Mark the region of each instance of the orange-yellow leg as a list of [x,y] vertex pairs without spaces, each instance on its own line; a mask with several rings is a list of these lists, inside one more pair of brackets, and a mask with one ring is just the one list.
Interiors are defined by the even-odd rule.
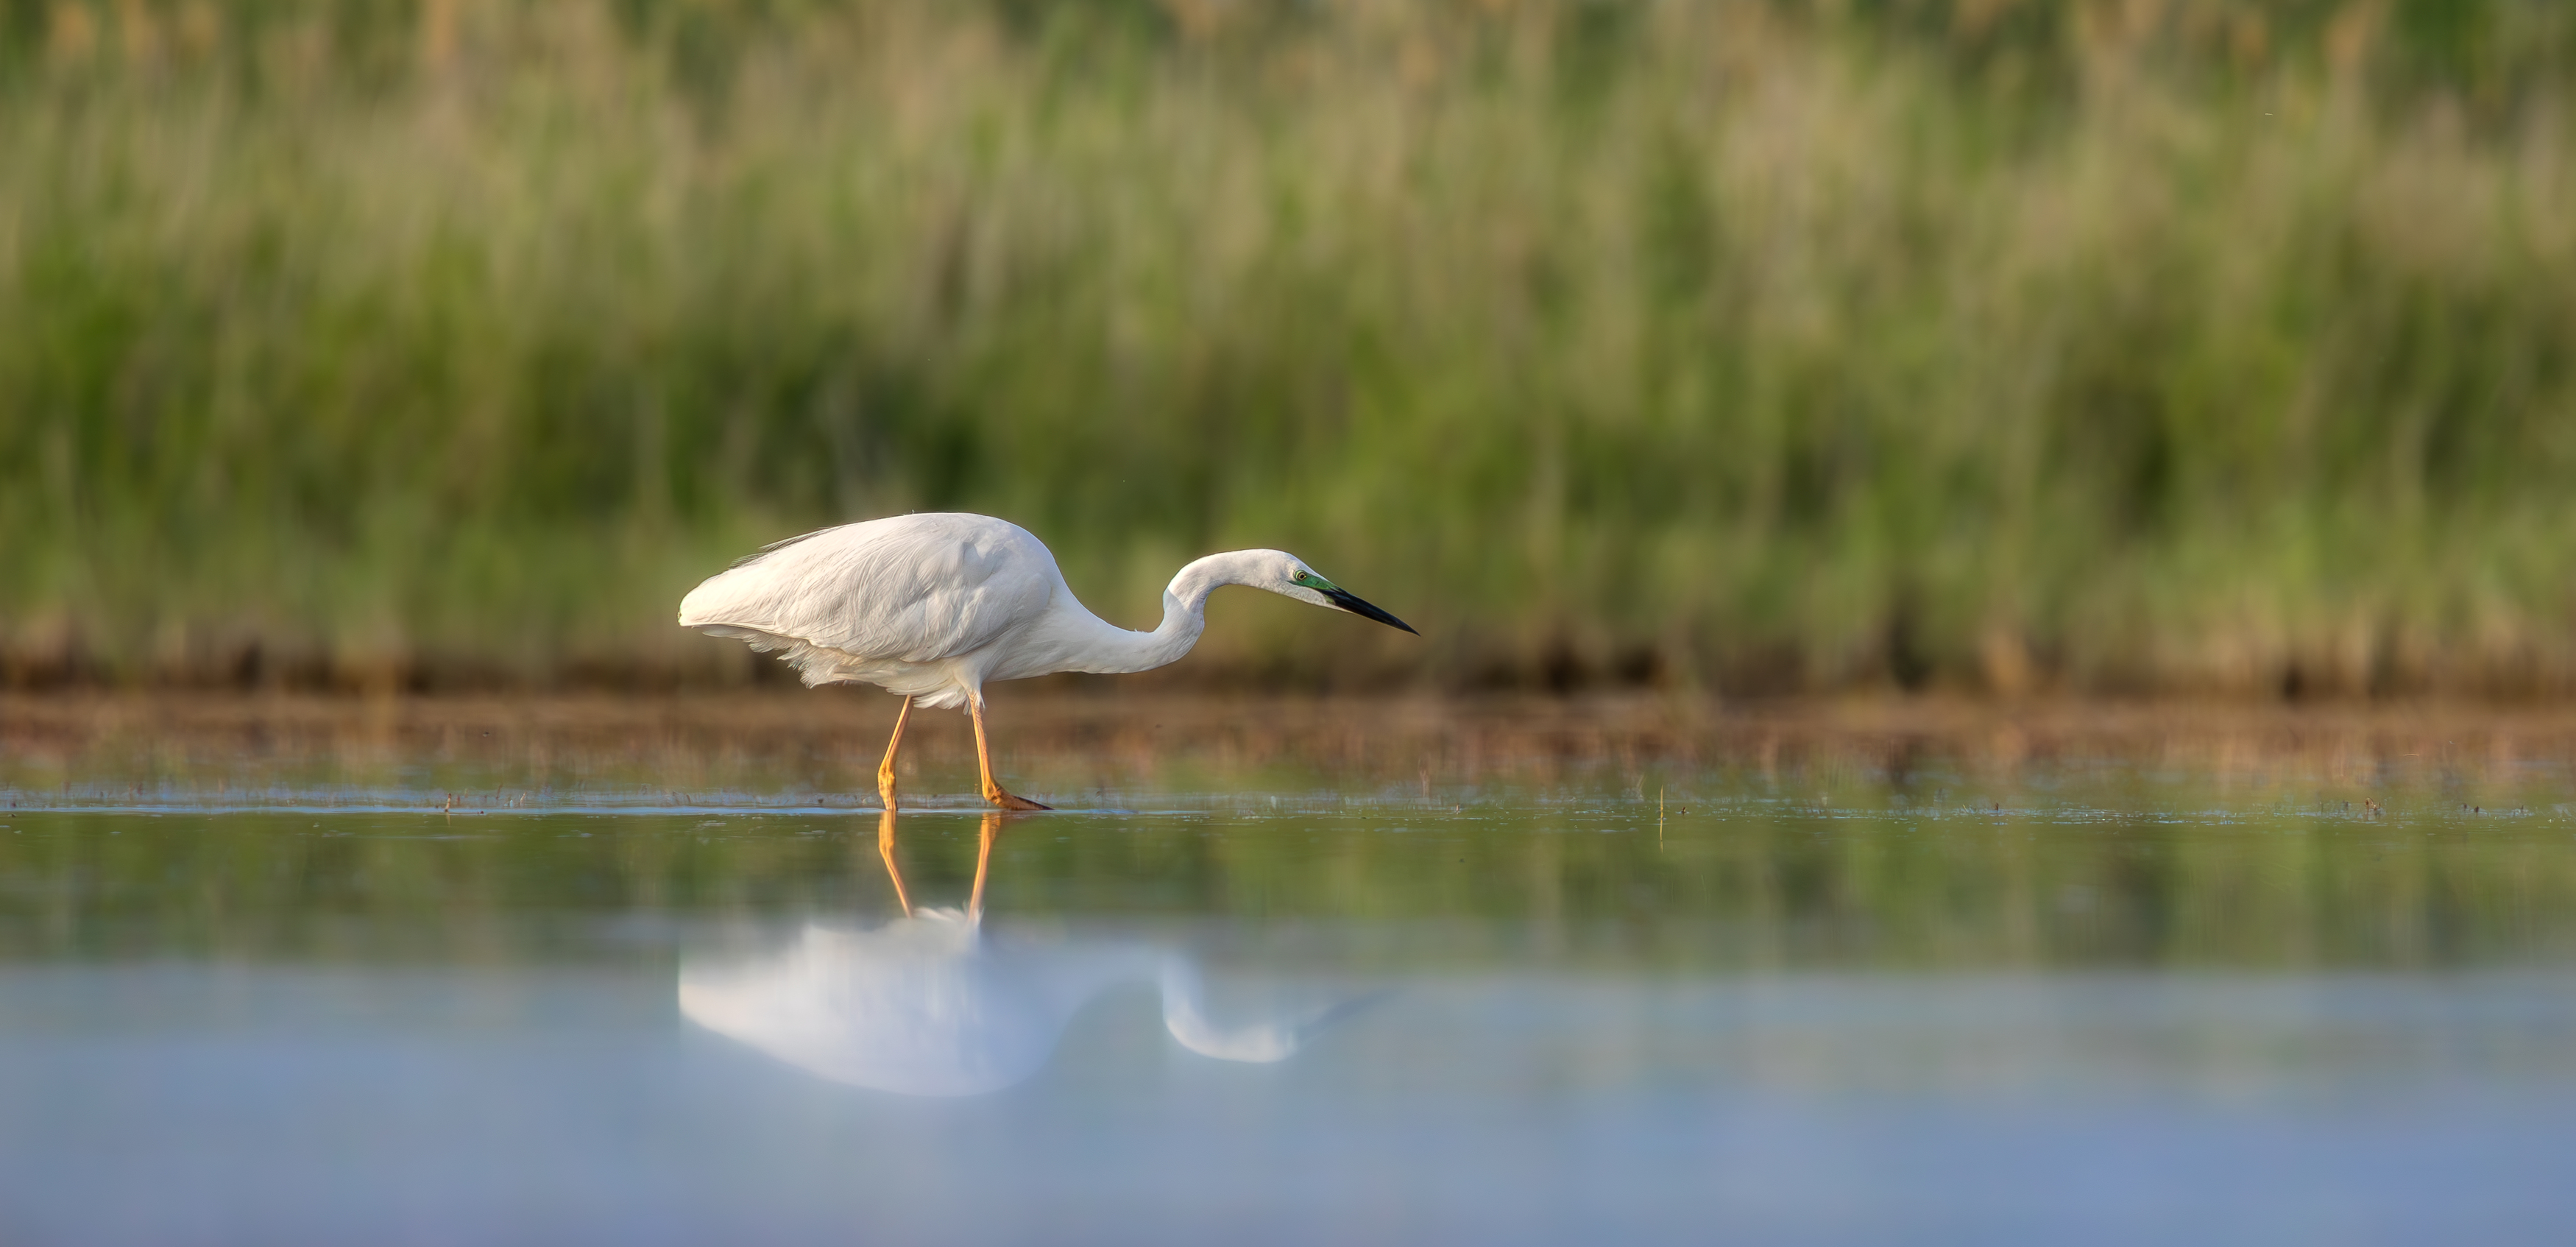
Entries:
[[979,923],[983,910],[983,901],[991,851],[1001,829],[1002,815],[997,812],[987,812],[982,821],[978,862],[973,884],[968,913],[970,922]]
[[901,709],[878,775],[878,781],[882,807],[889,815],[896,807],[895,763],[913,699],[907,695]]
[[989,757],[981,698],[972,698],[970,702],[970,711],[973,721],[982,780],[982,794],[987,801],[1008,810],[1045,810],[1051,808],[1014,795],[1001,788],[994,779]]
[[895,856],[896,824],[896,813],[890,802],[881,814],[879,841],[880,854],[894,887],[898,901],[906,917],[911,917],[912,911],[905,883]]

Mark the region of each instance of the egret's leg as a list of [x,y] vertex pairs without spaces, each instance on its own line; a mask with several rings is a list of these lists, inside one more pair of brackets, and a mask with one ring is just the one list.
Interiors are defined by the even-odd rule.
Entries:
[[1001,788],[994,779],[989,759],[981,698],[970,698],[969,704],[975,732],[983,795],[988,802],[1009,810],[1045,810],[1051,808],[1014,795]]
[[914,698],[906,696],[885,755],[880,767],[878,778],[882,806],[890,814],[896,807],[895,762]]
[[1000,831],[1002,816],[997,812],[987,812],[982,821],[978,863],[973,883],[968,912],[970,923],[979,923],[983,910],[983,901],[991,851]]
[[890,802],[880,818],[879,851],[894,887],[898,901],[906,917],[911,917],[912,911],[905,884],[895,857],[896,813]]

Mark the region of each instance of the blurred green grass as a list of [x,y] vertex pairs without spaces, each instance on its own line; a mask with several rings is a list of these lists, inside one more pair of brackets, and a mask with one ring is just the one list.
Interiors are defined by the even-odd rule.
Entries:
[[990,511],[1045,537],[1095,610],[1140,625],[1184,559],[1229,545],[1288,547],[1421,627],[1431,643],[1321,629],[1291,606],[1225,602],[1188,676],[1304,686],[1659,683],[1751,693],[1888,685],[2027,691],[2565,695],[2576,679],[2576,151],[2569,130],[2576,19],[2518,0],[1710,3],[825,2],[20,3],[0,10],[0,670],[7,683],[666,684],[753,679],[756,659],[670,626],[677,596],[739,552],[809,527],[916,508]]

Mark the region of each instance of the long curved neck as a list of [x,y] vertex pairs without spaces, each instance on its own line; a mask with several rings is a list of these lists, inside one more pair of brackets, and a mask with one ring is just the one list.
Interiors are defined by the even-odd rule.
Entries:
[[1095,642],[1084,670],[1106,673],[1137,672],[1164,666],[1186,655],[1205,629],[1205,603],[1213,589],[1229,584],[1251,583],[1255,552],[1240,551],[1210,555],[1188,564],[1172,579],[1163,597],[1164,615],[1160,625],[1150,632],[1134,632],[1103,625],[1107,635]]

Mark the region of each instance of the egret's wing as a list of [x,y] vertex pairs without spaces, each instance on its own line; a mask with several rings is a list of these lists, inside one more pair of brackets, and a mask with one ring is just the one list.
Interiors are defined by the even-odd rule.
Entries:
[[854,660],[930,663],[974,652],[1047,609],[1060,578],[1045,546],[1019,527],[986,516],[909,515],[827,529],[780,543],[706,581],[683,600],[679,623],[731,636],[746,633],[835,651]]

